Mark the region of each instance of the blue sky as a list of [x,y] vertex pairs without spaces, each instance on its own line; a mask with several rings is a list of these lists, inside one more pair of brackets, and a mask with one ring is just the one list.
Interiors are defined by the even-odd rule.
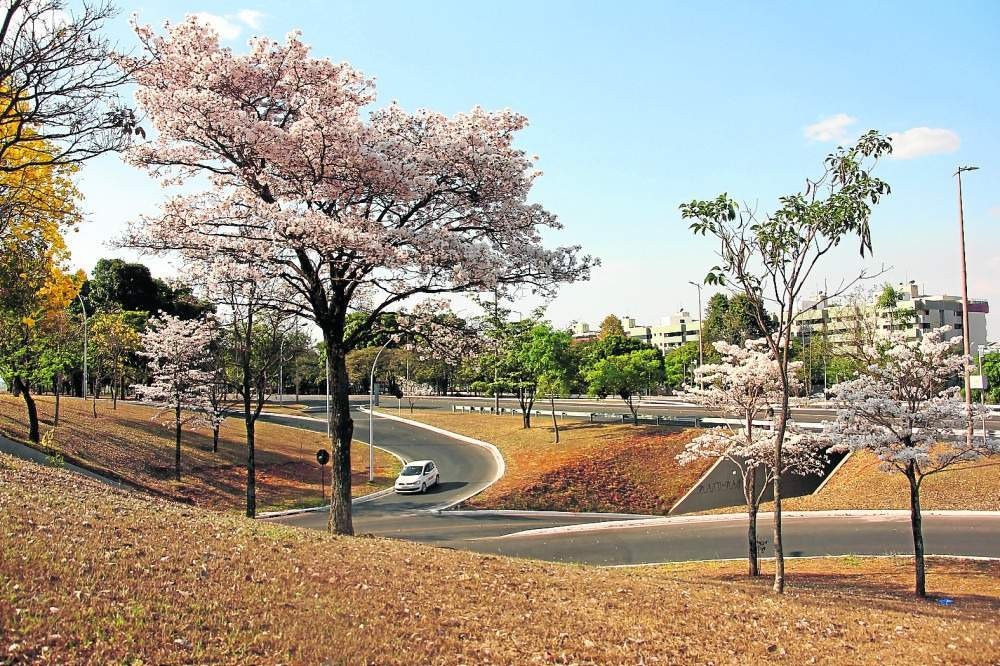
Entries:
[[[1000,2],[843,2],[837,3],[523,2],[485,3],[455,2],[172,2],[128,3],[111,29],[124,47],[134,43],[126,19],[133,12],[152,25],[203,12],[239,50],[249,35],[262,32],[277,38],[298,27],[317,56],[347,61],[376,79],[380,105],[396,99],[407,109],[426,107],[450,114],[476,106],[516,109],[532,121],[519,142],[544,170],[534,197],[559,216],[566,228],[549,242],[578,243],[604,261],[590,283],[565,287],[548,310],[554,322],[596,321],[609,312],[653,322],[681,307],[696,309],[695,291],[687,281],[700,279],[715,260],[710,241],[692,236],[678,214],[679,203],[726,192],[770,210],[779,194],[798,189],[806,176],[815,175],[829,149],[869,128],[904,134],[898,142],[905,158],[886,161],[878,169],[894,191],[873,215],[874,260],[867,264],[892,266],[888,279],[915,279],[931,293],[959,293],[957,213],[954,170],[961,163],[982,167],[964,180],[971,297],[989,298],[995,312],[1000,312],[1000,137],[996,118],[1000,102]],[[80,179],[91,219],[72,241],[75,262],[88,270],[99,256],[128,254],[102,246],[140,212],[152,212],[164,193],[150,178],[110,157],[87,165]],[[821,265],[814,284],[836,283],[861,265],[852,244]],[[990,338],[997,339],[1000,315],[992,314]],[[162,262],[151,262],[160,274],[170,271]]]

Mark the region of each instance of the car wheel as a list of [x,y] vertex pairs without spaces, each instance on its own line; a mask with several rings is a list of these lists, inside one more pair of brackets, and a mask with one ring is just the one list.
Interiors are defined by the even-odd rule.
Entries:
[[422,495],[426,493],[426,483],[422,483],[420,491]]

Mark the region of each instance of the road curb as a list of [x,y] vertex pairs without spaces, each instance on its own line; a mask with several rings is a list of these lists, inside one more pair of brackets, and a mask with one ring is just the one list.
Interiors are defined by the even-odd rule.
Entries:
[[[287,510],[257,513],[256,519],[265,519],[290,516],[307,513],[311,513],[330,510],[330,503],[321,506]],[[390,487],[352,499],[352,505],[366,503],[390,494],[394,489]],[[324,422],[326,420],[313,417],[266,412],[261,413],[265,415],[318,422]],[[379,446],[375,444],[374,448],[389,454],[396,458],[404,466],[406,462],[403,457],[394,452]]]
[[[525,530],[501,535],[479,538],[483,540],[499,540],[503,539],[613,530],[661,527],[672,525],[697,524],[742,521],[747,519],[746,513],[731,513],[687,516],[668,516],[651,518],[638,516],[633,519],[624,519]],[[836,518],[840,517],[909,519],[911,513],[907,510],[830,510],[828,511],[788,511],[782,512],[783,519]],[[994,517],[1000,519],[1000,511],[934,510],[921,512],[923,517]],[[773,518],[773,512],[760,512],[757,520]]]
[[[497,482],[506,473],[506,463],[498,448],[493,444],[423,423],[386,413],[382,411],[373,412],[378,416],[403,423],[408,425],[426,430],[487,449],[493,456],[497,466],[497,472],[493,480],[482,488],[467,496],[447,504],[429,509],[431,511],[443,511],[459,504],[482,492]],[[369,408],[362,406],[359,411],[367,413]]]
[[[329,510],[331,504],[326,504],[320,506],[269,512],[262,512],[257,514],[256,518],[261,519],[284,517],[307,513],[311,513],[325,511]],[[365,503],[387,495],[393,491],[392,487],[387,488],[352,499],[352,505]]]
[[[727,562],[744,562],[748,559],[745,557],[668,561],[632,564],[608,565],[601,565],[597,568],[612,569],[637,568],[692,564]],[[837,559],[849,557],[871,558],[876,559],[901,558],[911,559],[915,556],[911,554],[849,555],[785,555],[784,560],[813,559]],[[925,559],[946,559],[991,562],[1000,562],[1000,557],[994,557],[963,555],[939,554],[925,554]],[[775,557],[758,557],[759,561],[774,561]]]

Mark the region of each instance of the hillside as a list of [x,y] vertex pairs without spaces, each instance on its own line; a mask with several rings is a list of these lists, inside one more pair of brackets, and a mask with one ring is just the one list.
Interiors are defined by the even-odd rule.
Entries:
[[779,600],[767,592],[767,580],[745,581],[728,565],[683,565],[665,569],[604,570],[485,556],[383,539],[332,537],[313,531],[286,528],[118,491],[65,472],[0,455],[0,654],[11,662],[167,664],[433,663],[444,664],[607,663],[693,663],[740,664],[765,660],[786,663],[995,663],[1000,656],[995,620],[1000,608],[1000,564],[936,561],[928,574],[930,591],[954,598],[950,607],[911,599],[907,561],[860,560],[791,561],[789,593]]
[[[174,481],[174,443],[172,427],[164,427],[154,408],[121,401],[114,411],[109,401],[99,401],[96,418],[92,416],[91,405],[75,398],[62,398],[60,424],[50,442],[51,452],[61,455],[65,460],[148,489],[160,495],[199,506],[217,509],[239,509],[245,506],[246,450],[244,425],[240,416],[228,418],[221,428],[218,453],[212,453],[211,429],[184,430],[182,434],[182,480]],[[315,460],[315,451],[330,447],[323,434],[259,421],[256,427],[257,508],[262,511],[320,504],[321,471]],[[352,492],[360,496],[391,485],[399,469],[398,459],[384,452],[376,451],[376,483],[369,484],[367,478],[367,448],[355,443]],[[0,393],[0,435],[22,441],[27,430],[23,401]],[[37,398],[43,433],[51,429],[54,401],[49,395]],[[326,487],[328,491],[330,470],[326,469]]]

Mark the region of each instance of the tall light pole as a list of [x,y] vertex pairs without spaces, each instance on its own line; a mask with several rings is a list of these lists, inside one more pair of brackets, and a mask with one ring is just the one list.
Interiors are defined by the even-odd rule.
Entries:
[[370,377],[370,385],[369,424],[369,482],[374,481],[374,419],[373,415],[375,391],[374,376],[377,363],[381,354],[389,344],[395,341],[395,337],[390,337],[382,346],[377,353],[372,365]]
[[88,318],[85,305],[80,294],[78,292],[78,299],[80,303],[83,316],[83,330],[84,334],[83,345],[83,369],[82,396],[85,402],[87,398],[88,372]]
[[968,360],[971,356],[971,345],[969,323],[969,308],[967,278],[963,204],[962,193],[962,172],[978,170],[976,166],[963,166],[958,168],[955,174],[957,178],[958,189],[961,281],[962,285],[962,317],[964,354],[966,358],[966,363],[964,367],[964,385],[967,419],[967,445],[971,447],[974,434],[974,426],[972,422],[972,400],[970,386],[970,370]]
[[[702,310],[702,288],[701,284],[693,281],[689,281],[689,284],[695,286],[698,292],[698,309],[699,331],[699,367],[704,365],[704,349],[703,338],[704,330]],[[703,390],[703,380],[700,384]]]
[[283,357],[284,337],[283,333],[279,341],[279,376],[278,399],[279,406],[283,404]]

